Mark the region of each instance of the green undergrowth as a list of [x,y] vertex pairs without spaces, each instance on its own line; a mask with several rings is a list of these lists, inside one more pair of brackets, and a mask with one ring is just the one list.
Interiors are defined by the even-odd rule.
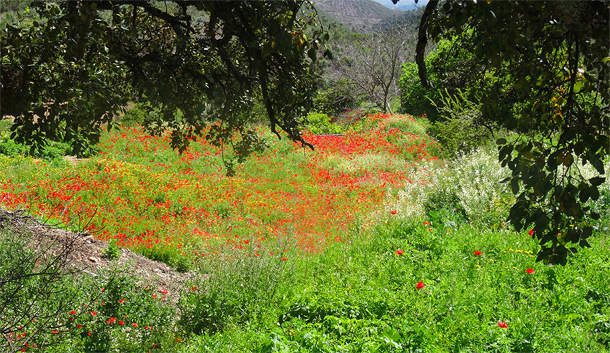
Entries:
[[[29,238],[17,237],[9,228],[0,234],[0,304],[0,328],[5,338],[0,347],[7,351],[95,352],[499,352],[610,352],[610,257],[610,185],[604,183],[593,207],[603,216],[594,226],[591,248],[581,249],[569,259],[568,266],[548,266],[535,261],[539,246],[526,231],[518,233],[505,220],[514,199],[501,181],[506,175],[490,150],[479,150],[448,163],[429,161],[407,171],[409,179],[404,185],[387,190],[383,207],[371,211],[374,227],[355,222],[338,242],[329,242],[324,251],[296,252],[291,235],[258,244],[243,228],[240,242],[201,257],[197,262],[175,260],[182,258],[177,250],[142,250],[146,256],[170,263],[179,270],[197,273],[192,282],[179,284],[179,294],[137,283],[129,274],[130,267],[88,276],[73,276],[53,261],[63,254],[48,250],[42,258],[32,249]],[[38,179],[47,178],[32,160],[20,156],[15,164],[0,155],[0,164]],[[275,166],[278,179],[295,173],[301,154],[282,158],[282,167]],[[211,211],[225,222],[236,212],[226,200],[214,199]],[[363,154],[361,164],[390,165],[390,161]],[[124,166],[129,179],[138,181],[147,174]],[[154,204],[162,203],[168,195],[158,190],[149,191]],[[30,308],[37,309],[46,319],[29,320],[33,316],[21,315]],[[101,159],[88,161],[90,168],[103,167]],[[108,247],[107,258],[115,258],[121,254]],[[31,305],[32,294],[46,301]],[[337,162],[332,168],[349,170],[349,166]],[[258,170],[255,165],[246,164],[243,169]],[[52,270],[36,276],[47,266]],[[174,304],[168,295],[179,298]]]
[[[336,244],[323,253],[296,261],[291,274],[284,277],[273,304],[267,307],[266,321],[246,320],[229,321],[224,331],[213,331],[203,336],[192,336],[188,347],[214,351],[301,352],[437,352],[445,351],[466,352],[496,351],[503,352],[549,352],[568,351],[577,346],[581,352],[607,351],[610,340],[610,280],[605,276],[610,266],[607,253],[608,235],[595,237],[592,249],[583,250],[575,256],[569,266],[549,267],[535,261],[536,243],[526,234],[516,234],[507,226],[500,226],[496,229],[483,229],[462,223],[455,228],[420,219],[407,222],[393,221],[369,234],[361,234],[344,243]],[[229,297],[244,304],[253,299],[246,297]],[[243,281],[238,281],[234,286],[239,289]],[[258,300],[268,297],[262,292]],[[509,327],[499,327],[502,321]],[[420,280],[425,287],[418,288]]]

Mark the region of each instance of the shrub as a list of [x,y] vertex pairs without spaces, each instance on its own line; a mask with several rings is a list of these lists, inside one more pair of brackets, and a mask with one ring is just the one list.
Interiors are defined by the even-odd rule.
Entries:
[[121,248],[117,245],[115,241],[111,240],[108,242],[108,246],[104,251],[102,256],[110,260],[117,260],[120,258],[121,254]]
[[340,134],[344,132],[343,126],[331,122],[331,118],[325,114],[312,112],[308,114],[307,119],[306,125],[309,133],[316,135]]
[[446,212],[454,213],[454,217],[464,217],[470,221],[485,224],[496,224],[503,221],[513,201],[513,197],[507,185],[499,182],[509,175],[507,169],[501,167],[493,153],[484,149],[480,149],[470,154],[458,156],[456,160],[448,164],[437,166],[435,162],[431,161],[412,171],[409,179],[420,181],[407,184],[396,192],[396,196],[390,191],[387,196],[389,200],[396,200],[386,205],[386,210],[396,210],[399,215],[404,218],[422,218],[426,216]]
[[492,128],[488,125],[484,124],[480,112],[481,108],[480,104],[470,101],[463,91],[459,90],[455,96],[449,95],[447,91],[440,98],[441,104],[433,103],[442,119],[434,123],[433,134],[443,148],[443,156],[447,158],[454,158],[457,153],[467,153],[485,144],[489,143],[493,136]]
[[336,116],[345,111],[355,109],[358,105],[361,98],[355,95],[353,87],[348,80],[338,80],[338,81],[327,83],[325,88],[321,89],[318,91],[314,101],[314,109],[319,112],[331,116]]

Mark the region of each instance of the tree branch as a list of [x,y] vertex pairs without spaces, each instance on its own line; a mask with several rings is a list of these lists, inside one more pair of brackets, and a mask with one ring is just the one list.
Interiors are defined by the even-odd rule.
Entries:
[[425,48],[427,43],[427,31],[429,20],[432,14],[436,8],[439,0],[430,0],[427,5],[421,18],[418,33],[418,40],[416,48],[416,63],[418,67],[418,72],[423,88],[430,88],[431,86],[427,76],[427,71],[424,59],[425,52]]

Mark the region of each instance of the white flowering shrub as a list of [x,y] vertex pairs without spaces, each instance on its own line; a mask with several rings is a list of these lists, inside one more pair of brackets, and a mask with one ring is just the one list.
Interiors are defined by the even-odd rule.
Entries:
[[432,161],[423,164],[411,173],[410,178],[412,182],[407,184],[395,193],[389,192],[387,196],[388,200],[386,208],[394,210],[403,217],[422,217],[431,212],[446,209],[454,212],[466,218],[472,222],[501,222],[506,215],[514,199],[506,184],[501,184],[500,181],[509,175],[509,171],[498,163],[496,155],[480,148],[473,153],[461,156],[449,164],[442,164]]
[[[386,196],[385,213],[404,220],[421,219],[437,214],[444,218],[448,217],[447,213],[438,214],[438,210],[447,210],[470,221],[485,224],[496,224],[504,221],[514,201],[514,197],[507,183],[499,183],[510,175],[510,170],[501,166],[494,151],[489,149],[480,149],[472,153],[460,157],[448,164],[441,164],[437,161],[424,162],[411,172],[408,178],[412,181],[397,190],[388,190]],[[610,183],[606,182],[599,186],[600,197],[596,200],[590,200],[585,204],[601,215],[601,221],[594,227],[606,232],[610,226]],[[583,178],[588,179],[599,176],[596,170],[590,165],[578,165],[570,171],[576,176],[579,172]],[[606,171],[610,170],[610,159],[605,164]]]

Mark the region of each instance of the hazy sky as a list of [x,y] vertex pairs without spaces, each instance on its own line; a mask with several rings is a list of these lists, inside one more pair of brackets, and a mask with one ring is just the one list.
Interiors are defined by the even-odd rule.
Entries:
[[410,9],[416,6],[421,7],[425,6],[427,4],[428,0],[419,0],[417,4],[418,5],[416,5],[414,0],[399,0],[397,4],[395,5],[393,4],[391,0],[372,0],[379,3],[387,7],[391,8],[406,9]]

